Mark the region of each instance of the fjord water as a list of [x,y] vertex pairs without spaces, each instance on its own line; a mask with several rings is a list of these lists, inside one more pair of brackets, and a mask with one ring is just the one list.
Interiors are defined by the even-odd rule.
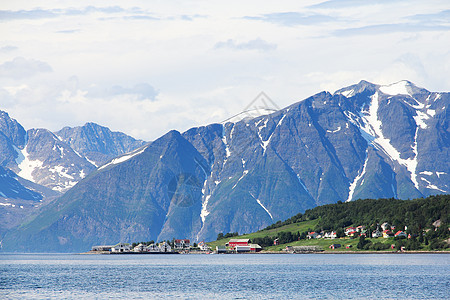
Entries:
[[281,254],[209,255],[107,255],[26,254],[0,254],[0,299],[31,298],[151,298],[155,297],[193,299],[229,298],[234,299],[307,299],[311,298],[332,299],[448,299],[450,283],[450,254],[334,254],[330,255],[316,254],[293,255]]

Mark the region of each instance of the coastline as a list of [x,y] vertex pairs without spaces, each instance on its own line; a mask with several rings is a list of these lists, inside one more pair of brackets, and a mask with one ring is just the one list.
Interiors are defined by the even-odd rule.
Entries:
[[[327,251],[329,250],[313,252],[312,251],[306,252],[298,252],[298,253],[282,251],[264,251],[264,250],[260,252],[234,253],[220,253],[223,254],[233,254],[237,255],[244,254],[450,254],[450,251],[350,251]],[[170,254],[170,255],[177,254],[200,254],[204,255],[209,254],[218,254],[213,252],[212,253],[202,252],[198,251],[185,253],[173,252],[115,252],[115,253],[107,251],[89,251],[77,254],[84,255],[124,255],[128,254],[135,255],[150,255],[155,254],[159,255]]]

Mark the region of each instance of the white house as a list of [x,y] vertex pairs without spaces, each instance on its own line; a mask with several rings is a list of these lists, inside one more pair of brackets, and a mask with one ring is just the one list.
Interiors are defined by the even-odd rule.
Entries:
[[386,230],[390,230],[391,228],[390,224],[387,222],[383,222],[385,223],[381,224],[381,228],[384,230],[382,231]]
[[168,243],[164,242],[163,242],[159,244],[159,252],[172,252],[172,248],[171,247]]
[[199,247],[201,251],[210,251],[211,249],[207,244],[202,241],[202,242],[199,243],[198,246]]
[[372,238],[378,238],[383,236],[382,232],[380,232],[377,228],[376,230],[372,232]]
[[111,248],[111,252],[130,252],[131,250],[131,248],[129,244],[127,243],[120,243]]
[[326,238],[335,239],[337,236],[336,231],[332,231],[330,232],[326,232],[323,237]]
[[152,245],[148,245],[145,249],[146,251],[151,252],[160,252],[160,248],[156,245],[154,244],[150,244]]
[[139,244],[133,248],[133,252],[144,252],[146,248],[145,245],[144,245],[141,243]]

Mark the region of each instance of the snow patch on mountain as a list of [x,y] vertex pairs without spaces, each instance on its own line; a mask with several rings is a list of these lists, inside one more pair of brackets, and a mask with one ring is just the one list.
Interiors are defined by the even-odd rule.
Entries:
[[417,131],[416,129],[415,143],[413,147],[414,157],[407,159],[402,159],[400,156],[400,152],[389,142],[391,141],[384,136],[381,128],[383,123],[378,119],[378,115],[379,101],[380,101],[378,91],[371,98],[371,103],[368,111],[361,111],[361,117],[363,118],[365,125],[362,129],[375,138],[371,143],[377,148],[385,153],[392,161],[396,161],[407,168],[411,175],[411,180],[414,184],[417,189],[420,187],[416,178],[417,158]]
[[410,91],[411,85],[412,84],[407,81],[402,81],[388,85],[380,86],[379,89],[382,93],[389,95],[411,95]]
[[257,108],[245,110],[223,121],[222,124],[231,123],[237,123],[243,120],[250,120],[259,117],[267,115],[269,115],[276,112],[278,110],[264,107],[257,107]]
[[358,174],[350,185],[349,188],[349,192],[348,197],[346,201],[347,202],[351,201],[355,190],[357,185],[357,184],[361,178],[365,175],[368,161],[368,154],[366,149],[366,156],[362,171],[360,172],[362,173]]
[[340,94],[347,98],[349,98],[355,95],[355,93],[353,89],[349,90],[348,90],[340,92]]
[[341,130],[341,126],[338,126],[336,130],[327,130],[328,133],[335,133],[340,131]]
[[210,212],[207,210],[207,206],[211,195],[207,195],[204,200],[202,204],[202,207],[200,215],[203,224],[205,222],[205,218],[209,215]]
[[101,170],[109,166],[118,164],[126,161],[142,153],[146,150],[147,146],[142,148],[125,155],[119,157],[112,160],[108,163],[97,169],[100,170]]
[[269,210],[262,204],[260,200],[255,197],[249,192],[249,193],[257,202],[261,207],[265,210],[272,220],[273,222],[273,217]]
[[27,147],[26,147],[22,150],[16,149],[19,155],[16,161],[20,170],[17,174],[21,177],[25,179],[29,180],[33,182],[35,181],[33,175],[31,174],[35,171],[34,170],[42,168],[43,164],[43,162],[39,160],[31,160],[27,151]]

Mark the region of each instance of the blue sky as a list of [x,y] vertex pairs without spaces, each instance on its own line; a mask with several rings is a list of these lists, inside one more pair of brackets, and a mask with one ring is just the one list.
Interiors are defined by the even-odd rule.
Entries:
[[183,131],[191,127],[221,121],[239,112],[263,90],[281,108],[324,90],[331,91],[365,80],[380,84],[386,84],[406,79],[431,91],[449,91],[450,81],[450,5],[447,1],[364,1],[352,0],[310,1],[201,1],[44,1],[12,1],[0,5],[0,107],[28,128],[42,127],[57,131],[64,126],[76,126],[92,121],[146,140],[152,140],[172,129]]

